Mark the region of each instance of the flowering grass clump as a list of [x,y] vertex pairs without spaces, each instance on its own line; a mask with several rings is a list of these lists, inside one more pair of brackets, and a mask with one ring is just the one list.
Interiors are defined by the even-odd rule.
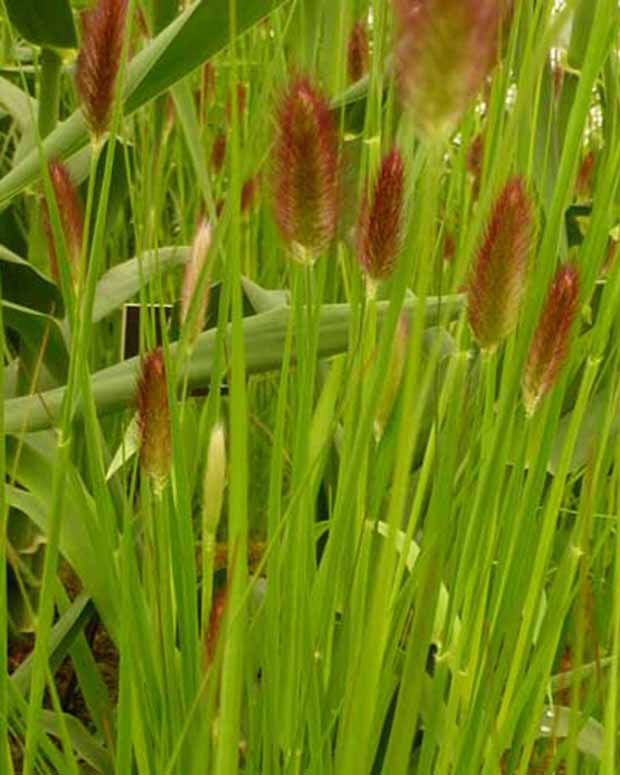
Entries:
[[140,462],[143,470],[152,481],[156,492],[160,493],[164,488],[170,471],[172,460],[170,419],[165,364],[162,348],[158,347],[144,356],[141,365],[141,372],[138,384],[138,424],[140,435]]
[[525,287],[528,261],[533,239],[534,227],[533,207],[523,178],[517,175],[507,182],[494,203],[489,221],[478,249],[468,288],[468,319],[475,338],[483,350],[494,350],[515,328]]
[[[79,277],[84,225],[82,205],[77,192],[66,167],[60,162],[54,161],[49,163],[48,170],[57,205],[70,273],[74,288],[78,285]],[[48,248],[51,274],[56,282],[60,283],[60,274],[56,247],[51,225],[48,205],[44,201],[43,208],[43,221],[48,243]]]
[[442,136],[451,132],[472,100],[480,90],[486,77],[496,62],[500,29],[506,12],[505,3],[494,0],[393,0],[396,31],[396,51],[397,71],[404,99],[421,134],[429,137]]
[[565,264],[558,269],[549,287],[545,303],[531,342],[526,361],[522,383],[523,400],[528,417],[533,414],[546,394],[550,391],[566,358],[572,325],[578,308],[579,290],[579,273],[573,265]]
[[391,275],[401,246],[402,234],[404,179],[404,164],[398,148],[393,148],[383,157],[372,191],[366,194],[361,208],[357,232],[357,254],[358,260],[369,281],[371,287]]
[[109,128],[118,72],[121,59],[127,7],[127,0],[98,0],[94,8],[81,12],[82,40],[76,68],[76,83],[78,92],[82,101],[82,108],[91,132],[96,140],[100,140]]
[[281,96],[277,107],[273,158],[273,173],[272,194],[275,219],[283,239],[290,247],[295,257],[305,262],[311,261],[327,248],[335,235],[338,217],[339,187],[339,158],[337,134],[327,102],[307,77],[296,77]]

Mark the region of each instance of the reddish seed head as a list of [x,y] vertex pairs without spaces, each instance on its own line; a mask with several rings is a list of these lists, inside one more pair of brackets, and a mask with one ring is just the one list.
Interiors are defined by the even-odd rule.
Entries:
[[595,156],[594,151],[590,150],[584,155],[579,168],[575,184],[575,192],[578,198],[587,198],[591,196],[595,163]]
[[393,148],[383,159],[371,193],[366,195],[361,208],[357,232],[357,254],[358,260],[367,277],[376,282],[386,278],[392,273],[401,246],[404,181],[404,165],[398,148]]
[[369,44],[366,30],[362,22],[357,21],[352,28],[347,47],[347,69],[349,80],[353,83],[358,81],[367,73],[369,64]]
[[516,325],[525,285],[528,261],[533,237],[533,208],[522,177],[518,176],[508,181],[495,201],[477,256],[469,282],[468,297],[468,319],[474,335],[482,349],[492,350],[513,331]]
[[[245,110],[247,102],[247,93],[246,86],[242,83],[237,83],[236,88],[237,110],[239,120],[241,120]],[[231,101],[229,96],[226,103],[226,114],[229,122],[232,118]]]
[[256,174],[245,181],[242,187],[240,208],[242,213],[249,211],[253,204],[257,193],[260,181],[260,175]]
[[140,434],[140,462],[144,471],[154,484],[156,491],[161,492],[166,482],[171,466],[171,436],[166,371],[162,349],[158,347],[143,357],[141,365],[141,373],[138,385],[138,419]]
[[443,258],[446,263],[452,263],[455,257],[456,253],[456,244],[453,232],[448,229],[445,233],[443,243]]
[[209,615],[209,619],[206,631],[205,644],[205,667],[209,668],[214,658],[219,634],[226,609],[226,605],[228,596],[228,589],[227,585],[223,585],[214,594],[212,603]]
[[566,358],[571,328],[578,308],[579,288],[579,277],[577,269],[568,263],[558,269],[548,291],[542,313],[532,339],[526,362],[522,383],[523,401],[528,415],[532,415],[545,395],[550,391]]
[[402,92],[420,132],[428,136],[441,136],[453,130],[468,105],[480,90],[486,77],[496,62],[500,29],[508,9],[505,3],[498,0],[393,0],[395,18],[397,68]]
[[216,136],[213,143],[211,153],[211,166],[215,174],[219,174],[223,166],[225,158],[227,145],[226,136],[223,132],[219,132]]
[[281,96],[277,107],[273,158],[273,176],[272,193],[275,219],[283,238],[299,259],[310,260],[325,250],[335,235],[338,215],[339,191],[339,159],[337,137],[327,101],[305,77],[297,77]]
[[97,0],[96,6],[81,13],[82,40],[76,68],[76,82],[78,91],[82,101],[82,108],[92,133],[96,139],[100,139],[108,129],[114,100],[115,88],[122,50],[127,4],[127,0]]
[[[65,245],[66,257],[70,264],[70,272],[74,287],[77,285],[79,275],[83,236],[83,215],[82,208],[77,191],[71,180],[67,169],[61,162],[50,162],[48,168],[60,219],[60,223]],[[47,202],[43,201],[43,214],[44,226],[47,236],[51,274],[58,284],[60,281],[57,253],[50,220],[50,214]]]

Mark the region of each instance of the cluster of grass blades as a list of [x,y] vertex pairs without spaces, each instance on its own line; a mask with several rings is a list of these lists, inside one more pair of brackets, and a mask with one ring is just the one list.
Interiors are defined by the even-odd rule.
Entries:
[[0,774],[205,775],[479,775],[548,773],[612,775],[620,770],[620,349],[620,44],[617,0],[50,0],[3,0],[0,12],[0,382],[4,393],[0,453],[0,628]]

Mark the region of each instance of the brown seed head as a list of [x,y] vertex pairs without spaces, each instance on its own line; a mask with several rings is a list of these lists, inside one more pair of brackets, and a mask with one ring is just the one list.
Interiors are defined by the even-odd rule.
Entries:
[[337,225],[339,196],[339,157],[336,131],[326,100],[305,77],[296,77],[281,96],[277,107],[273,158],[273,173],[272,194],[275,219],[283,238],[297,257],[310,260],[325,250],[335,235]]
[[94,8],[81,12],[82,40],[76,68],[76,85],[82,101],[82,108],[92,133],[98,141],[105,133],[109,126],[114,99],[116,82],[121,58],[127,6],[127,0],[97,0]]
[[513,331],[516,325],[525,284],[529,256],[533,239],[533,208],[522,177],[518,176],[508,181],[494,203],[489,221],[478,249],[468,288],[468,319],[474,335],[482,349],[492,350]]
[[535,411],[543,397],[550,391],[566,358],[571,329],[578,308],[579,290],[579,277],[577,269],[568,263],[558,269],[549,288],[544,306],[530,345],[522,382],[523,399],[527,414],[531,416]]
[[[247,104],[247,90],[245,84],[241,83],[237,83],[235,93],[236,91],[237,109],[238,120],[241,121]],[[229,95],[226,104],[226,114],[229,121],[232,119],[232,113],[231,100]]]
[[368,72],[369,60],[369,44],[365,26],[362,22],[358,21],[354,25],[351,31],[347,48],[347,71],[350,82],[354,83],[361,79]]
[[241,201],[240,205],[241,213],[245,213],[249,211],[253,205],[257,194],[260,182],[260,176],[258,173],[244,181],[241,192]]
[[219,174],[223,166],[226,154],[227,141],[224,132],[219,132],[214,139],[211,152],[211,166],[215,174]]
[[[70,265],[70,272],[74,287],[77,286],[79,276],[84,227],[82,206],[76,189],[65,166],[61,162],[54,161],[49,163],[48,169],[59,214],[61,227],[65,245],[66,257]],[[43,222],[47,238],[51,273],[56,282],[60,283],[60,278],[57,253],[50,220],[50,214],[47,202],[43,199]]]
[[393,148],[383,159],[371,193],[366,195],[361,208],[357,232],[357,254],[358,260],[367,277],[376,282],[386,278],[392,273],[401,245],[404,184],[404,166],[402,158],[397,148]]
[[508,7],[502,0],[392,0],[395,18],[397,71],[403,95],[420,133],[427,136],[443,136],[453,130],[471,101],[480,90],[486,77],[496,62],[501,26],[507,15]]
[[578,198],[582,199],[586,199],[592,196],[592,190],[595,164],[596,158],[593,150],[589,150],[582,159],[575,182],[575,192]]
[[162,349],[159,347],[142,357],[141,372],[138,384],[138,422],[140,434],[140,462],[144,471],[153,482],[156,492],[162,492],[170,471],[172,454],[170,421],[165,364]]

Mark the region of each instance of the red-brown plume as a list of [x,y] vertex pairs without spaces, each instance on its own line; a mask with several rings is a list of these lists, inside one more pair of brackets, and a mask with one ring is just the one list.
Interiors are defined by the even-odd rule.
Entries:
[[215,174],[219,174],[223,166],[226,154],[227,142],[226,135],[220,131],[214,139],[211,151],[211,167]]
[[171,467],[172,453],[170,419],[165,364],[162,348],[158,347],[145,355],[142,359],[137,398],[138,408],[138,422],[140,434],[140,462],[144,471],[153,482],[156,492],[161,492],[167,480]]
[[82,101],[82,108],[91,131],[96,139],[100,139],[109,127],[114,100],[116,83],[121,57],[127,7],[127,0],[98,0],[93,8],[82,12],[81,17],[82,39],[76,67],[76,85]]
[[260,175],[258,173],[244,181],[241,191],[241,200],[240,205],[241,213],[248,212],[252,207],[257,194],[260,182]]
[[[64,240],[65,254],[70,266],[70,272],[74,287],[77,285],[79,276],[84,226],[82,206],[76,189],[65,166],[61,162],[51,161],[48,167],[51,182],[59,215],[61,228]],[[47,202],[43,199],[43,222],[47,238],[51,273],[56,282],[60,283],[60,277],[56,247],[50,220],[50,214]]]
[[586,199],[592,196],[592,192],[595,164],[596,158],[593,150],[589,150],[582,159],[575,182],[575,192],[578,198],[582,199]]
[[358,21],[354,25],[351,31],[347,48],[347,70],[350,83],[358,82],[368,71],[369,61],[369,44],[365,26],[362,22]]
[[428,136],[441,136],[452,131],[471,101],[480,90],[486,77],[496,62],[501,28],[507,18],[510,5],[496,0],[392,0],[395,18],[397,71],[404,99],[411,109],[411,114],[421,134]]
[[371,281],[376,282],[388,277],[392,272],[401,247],[404,185],[404,165],[400,152],[394,146],[383,158],[372,191],[366,195],[362,204],[357,231],[357,258],[364,272]]
[[527,414],[532,415],[545,395],[550,391],[566,358],[572,325],[578,308],[579,290],[579,275],[577,269],[568,263],[558,269],[549,288],[542,312],[531,342],[525,366],[522,384],[523,399]]
[[515,176],[507,182],[494,203],[489,221],[478,249],[468,288],[468,319],[474,335],[482,349],[492,350],[513,331],[517,323],[521,302],[525,287],[529,255],[531,250],[534,228],[533,209],[523,177]]
[[306,262],[316,258],[331,242],[336,232],[339,204],[340,165],[336,130],[327,101],[307,77],[296,77],[279,99],[276,113],[275,140],[272,153],[273,167],[272,195],[275,219],[283,238],[297,258]]

